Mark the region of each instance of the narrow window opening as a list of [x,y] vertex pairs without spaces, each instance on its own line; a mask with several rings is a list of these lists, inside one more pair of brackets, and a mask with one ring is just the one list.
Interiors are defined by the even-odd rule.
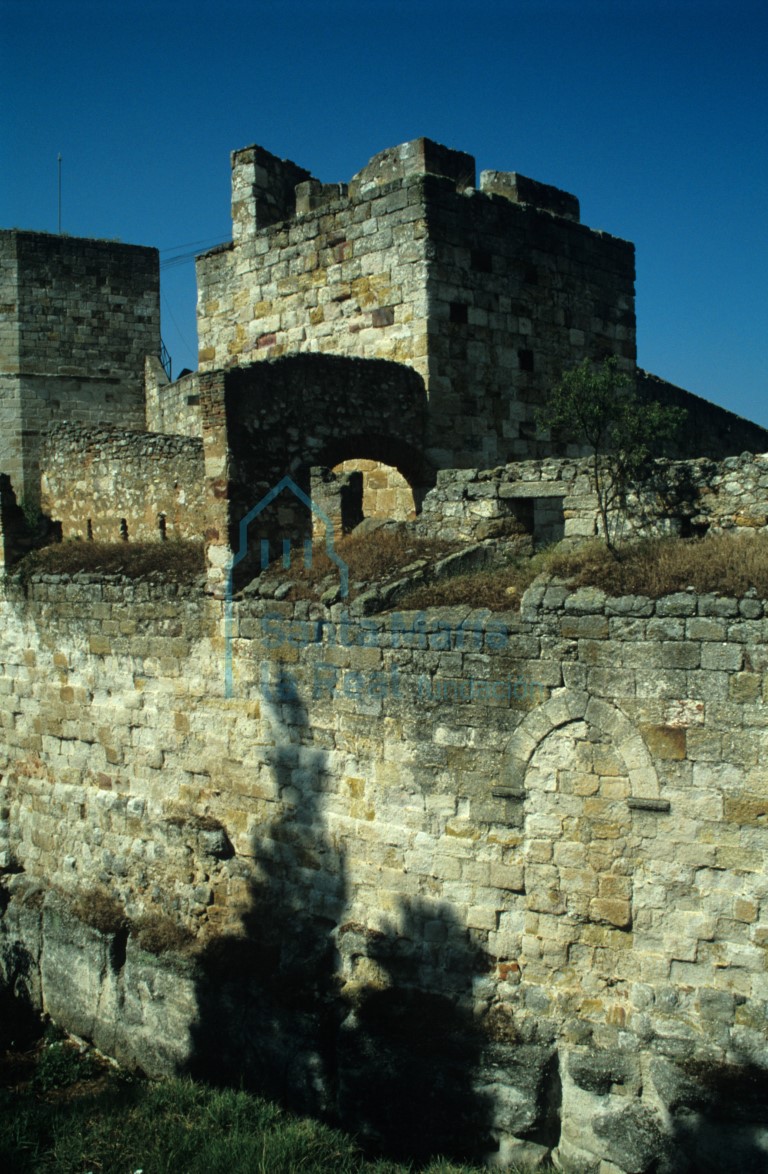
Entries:
[[124,517],[120,521],[120,534],[121,540],[128,542],[128,528],[127,521]]
[[93,541],[93,529],[92,522],[91,518],[87,518],[87,541]]
[[520,370],[528,372],[534,372],[534,356],[532,350],[528,349],[522,349],[518,351],[518,357]]
[[166,516],[163,512],[158,515],[158,525],[161,541],[166,541],[167,537],[166,522]]
[[529,266],[525,268],[524,277],[524,283],[531,285],[537,285],[539,282],[539,277],[538,270],[533,266]]
[[467,324],[468,320],[468,308],[466,303],[450,303],[449,319],[452,324]]

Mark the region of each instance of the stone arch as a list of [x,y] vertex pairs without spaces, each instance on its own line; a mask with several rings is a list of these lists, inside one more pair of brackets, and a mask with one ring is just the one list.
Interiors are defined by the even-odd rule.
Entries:
[[[314,467],[311,478],[313,498],[319,489],[321,495],[335,490],[341,494],[349,491],[360,496],[353,512],[359,511],[358,522],[364,517],[406,520],[419,512],[424,497],[434,482],[434,472],[425,462],[423,454],[407,441],[374,434],[347,434],[332,438],[318,453],[315,460],[325,471],[318,480],[319,469]],[[294,475],[299,481],[306,480],[306,466],[298,463]]]
[[[621,971],[621,958],[634,922],[634,880],[638,863],[638,839],[633,824],[631,807],[659,804],[658,778],[648,749],[628,718],[615,705],[577,690],[562,690],[527,715],[513,735],[507,751],[507,775],[511,792],[520,803],[521,859],[524,869],[525,906],[536,932],[527,938],[531,952],[529,978],[553,983],[561,972],[569,972],[583,989],[598,989],[602,983],[613,982]],[[590,977],[578,977],[582,968]]]
[[413,498],[413,505],[416,512],[420,512],[424,496],[434,485],[436,477],[435,471],[423,453],[407,439],[367,432],[369,433],[347,434],[331,438],[318,455],[317,463],[332,469],[350,462],[372,462],[389,467],[400,475],[409,488]]
[[[310,489],[310,467],[324,465],[329,468],[347,455],[368,456],[398,467],[414,490],[418,504],[437,477],[426,451],[427,396],[423,379],[415,370],[400,363],[321,354],[303,354],[202,374],[200,384],[207,493],[206,539],[211,582],[222,574],[218,569],[227,562],[227,550],[235,549],[240,521],[288,474],[305,494]],[[276,507],[274,522],[266,513],[260,518],[264,527],[300,542],[311,532],[311,519],[294,512],[292,519]],[[239,566],[243,576],[249,570],[244,563]]]
[[631,799],[653,801],[659,800],[659,782],[653,760],[642,737],[626,716],[616,705],[602,699],[592,698],[584,691],[563,689],[556,692],[546,702],[530,711],[511,736],[505,757],[505,777],[511,789],[523,796],[525,776],[531,760],[541,742],[553,731],[574,721],[582,720],[611,736],[617,751],[627,766]]

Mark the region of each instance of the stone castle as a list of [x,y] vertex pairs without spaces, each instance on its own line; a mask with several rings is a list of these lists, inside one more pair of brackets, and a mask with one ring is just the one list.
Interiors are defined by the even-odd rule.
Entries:
[[[548,1154],[584,1172],[716,1169],[724,1154],[741,1169],[764,1169],[768,913],[764,710],[768,613],[762,600],[683,592],[657,600],[535,582],[514,614],[455,608],[402,614],[373,592],[349,609],[337,592],[318,605],[225,591],[233,559],[312,532],[300,495],[309,493],[342,528],[345,494],[359,468],[357,513],[414,513],[414,528],[473,544],[594,535],[597,515],[582,454],[568,439],[541,436],[534,414],[565,367],[614,354],[644,394],[689,408],[685,438],[672,463],[686,487],[665,523],[685,534],[768,529],[768,457],[768,432],[636,368],[633,246],[582,225],[575,197],[511,172],[476,172],[473,157],[421,139],[381,153],[346,185],[327,185],[256,146],[232,155],[232,242],[198,258],[199,371],[171,380],[161,361],[157,251],[15,230],[0,233],[0,526],[4,564],[0,650],[0,978],[16,993],[111,1054],[150,1072],[217,1072],[349,1125],[374,1147],[534,1161]],[[13,575],[25,530],[18,503],[81,541],[204,541],[207,575],[198,585],[87,575]],[[260,508],[286,475],[300,493]],[[243,557],[243,582],[259,568]]]

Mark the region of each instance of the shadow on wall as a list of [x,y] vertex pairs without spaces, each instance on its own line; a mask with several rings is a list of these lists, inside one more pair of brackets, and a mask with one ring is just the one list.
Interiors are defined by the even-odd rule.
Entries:
[[674,1117],[673,1135],[676,1152],[690,1163],[677,1168],[701,1174],[718,1174],[725,1169],[738,1170],[740,1174],[763,1174],[768,1167],[768,1073],[742,1057],[728,1064],[690,1063],[678,1070],[671,1092]]
[[377,933],[352,924],[341,927],[339,935],[345,960],[353,971],[364,965],[368,982],[351,981],[345,989],[349,1010],[338,1040],[338,1103],[342,1123],[355,1131],[371,1150],[402,1160],[425,1160],[439,1153],[459,1159],[475,1159],[493,1149],[491,1131],[493,1105],[491,1097],[473,1087],[487,1040],[472,1010],[472,977],[486,970],[486,960],[448,906],[432,900],[401,898],[396,923]]
[[278,1100],[289,1108],[336,1122],[355,1133],[370,1151],[416,1158],[439,1153],[463,1157],[489,1150],[490,1101],[472,1088],[483,1042],[471,1010],[472,981],[485,962],[450,909],[437,902],[402,899],[395,924],[377,932],[343,920],[349,894],[345,851],[328,832],[323,806],[327,783],[327,754],[308,743],[308,713],[290,677],[285,673],[270,688],[268,710],[274,730],[272,770],[282,813],[255,838],[248,907],[242,918],[242,931],[214,941],[200,958],[191,1076],[214,1083],[238,1085]]

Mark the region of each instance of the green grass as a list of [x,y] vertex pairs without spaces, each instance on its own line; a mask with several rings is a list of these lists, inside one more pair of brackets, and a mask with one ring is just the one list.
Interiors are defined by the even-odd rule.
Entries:
[[[415,1168],[384,1160],[367,1160],[349,1135],[284,1111],[273,1104],[241,1091],[216,1090],[182,1079],[157,1082],[121,1080],[114,1076],[103,1080],[99,1091],[49,1093],[44,1099],[31,1092],[0,1091],[0,1169],[17,1174],[52,1171],[62,1174],[109,1172],[155,1174],[399,1174]],[[421,1168],[427,1174],[468,1174],[473,1168],[438,1159]]]

